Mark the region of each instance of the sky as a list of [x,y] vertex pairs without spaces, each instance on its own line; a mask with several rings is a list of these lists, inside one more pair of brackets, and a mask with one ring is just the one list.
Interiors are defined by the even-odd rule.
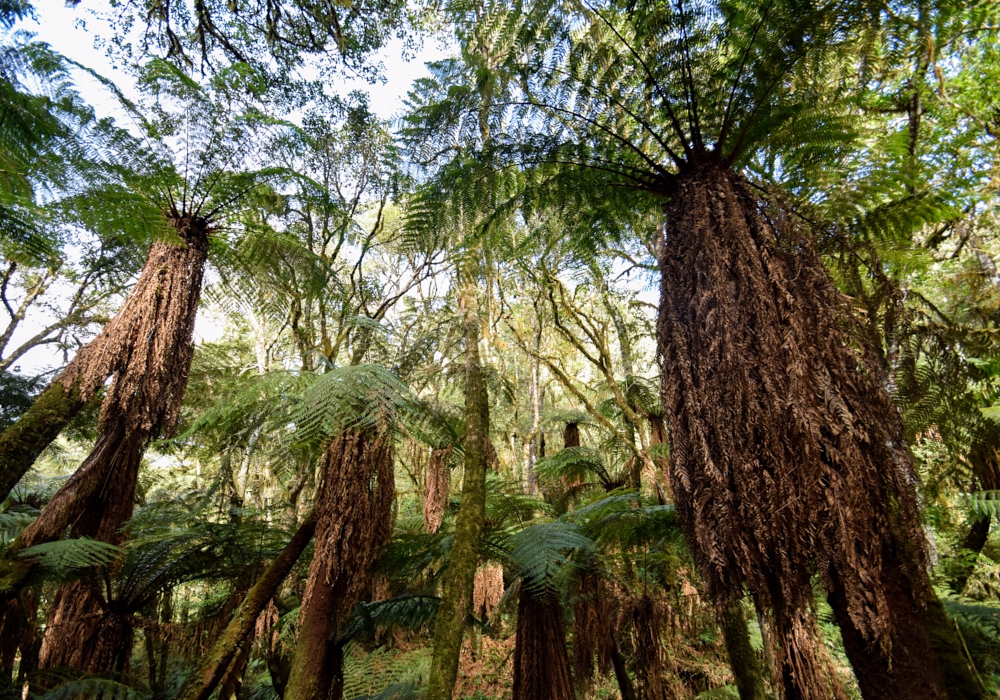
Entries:
[[[113,62],[99,45],[100,37],[109,35],[108,25],[96,15],[108,9],[105,0],[84,0],[75,6],[69,6],[62,0],[37,0],[35,4],[36,20],[22,22],[18,28],[35,34],[36,39],[49,44],[58,52],[111,80],[129,97],[137,97],[131,76]],[[399,115],[403,108],[403,101],[414,81],[429,74],[424,64],[446,57],[450,52],[449,48],[431,39],[408,62],[402,58],[402,41],[394,40],[374,57],[385,66],[384,82],[373,85],[359,79],[344,79],[335,85],[328,85],[330,92],[345,95],[354,89],[369,93],[369,106],[379,117],[390,119]],[[127,124],[128,118],[115,99],[96,79],[81,71],[77,71],[74,80],[81,95],[95,110],[99,117],[109,116]],[[30,351],[16,363],[16,371],[26,375],[35,375],[63,364],[62,354],[44,345]],[[53,320],[52,313],[37,310],[21,323],[8,346],[13,349]],[[215,340],[223,331],[219,321],[209,310],[201,308],[196,325],[195,342]],[[206,282],[212,283],[211,271]]]

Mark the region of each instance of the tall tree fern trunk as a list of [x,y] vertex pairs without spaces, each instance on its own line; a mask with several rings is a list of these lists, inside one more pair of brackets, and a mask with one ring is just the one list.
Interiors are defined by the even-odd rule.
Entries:
[[[9,492],[30,468],[38,456],[95,395],[110,376],[128,372],[135,355],[142,357],[156,341],[148,334],[164,322],[186,327],[188,314],[192,322],[198,305],[207,250],[206,227],[203,221],[183,218],[172,222],[185,245],[179,246],[169,242],[157,242],[152,245],[138,281],[119,312],[90,343],[80,349],[73,361],[54,379],[22,416],[0,436],[0,500],[5,499]],[[158,334],[171,334],[169,327]]]
[[[663,400],[672,446],[671,484],[679,512],[711,592],[721,599],[738,593],[745,582],[759,601],[774,612],[777,632],[793,692],[787,697],[826,698],[830,692],[822,662],[802,617],[812,590],[810,580],[817,560],[829,563],[826,586],[843,592],[844,611],[870,649],[891,645],[923,679],[914,698],[943,699],[946,691],[941,654],[908,639],[911,631],[925,628],[919,612],[931,595],[912,470],[900,418],[869,355],[851,331],[851,309],[832,284],[809,237],[786,212],[765,206],[738,176],[708,163],[681,176],[666,206],[667,222],[659,253],[662,281],[658,339],[664,361]],[[865,698],[880,696],[862,687]]]
[[548,597],[535,593],[522,582],[518,608],[516,638],[513,667],[513,700],[573,700],[574,692],[566,643],[562,607],[557,597]]
[[[185,247],[155,243],[139,284],[111,325],[116,329],[106,334],[96,357],[82,366],[78,375],[84,396],[102,383],[110,370],[114,377],[102,406],[97,443],[79,469],[53,497],[38,518],[22,532],[11,548],[12,555],[26,547],[58,539],[68,530],[73,537],[88,536],[104,542],[120,543],[122,527],[132,515],[138,471],[146,446],[153,437],[170,433],[175,425],[186,386],[193,352],[192,338],[208,246],[208,227],[202,219],[180,218],[173,223]],[[52,610],[40,657],[41,667],[69,665],[89,671],[101,671],[124,667],[131,638],[130,612],[116,609],[114,601],[102,599],[92,588],[80,582],[63,585]],[[4,564],[4,586],[8,595],[17,590],[31,566],[10,557]]]
[[339,700],[343,692],[341,650],[335,638],[339,625],[350,612],[369,582],[373,565],[381,548],[391,538],[394,485],[391,436],[375,434],[374,430],[352,429],[344,432],[329,444],[325,451],[323,475],[315,508],[316,523],[315,550],[302,603],[296,648],[283,700]]
[[483,380],[478,347],[480,331],[475,286],[467,284],[460,295],[463,309],[466,358],[466,410],[465,469],[460,509],[456,520],[455,533],[444,582],[443,597],[437,613],[434,631],[434,648],[426,700],[452,700],[466,619],[471,609],[475,574],[479,561],[479,547],[485,515],[486,493],[487,443],[489,427],[489,414],[487,390]]

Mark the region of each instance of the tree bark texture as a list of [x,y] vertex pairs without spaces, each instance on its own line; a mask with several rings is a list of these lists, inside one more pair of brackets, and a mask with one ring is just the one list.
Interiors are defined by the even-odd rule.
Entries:
[[[910,629],[897,621],[908,619],[930,591],[912,467],[899,414],[885,389],[876,361],[859,338],[848,301],[834,288],[808,234],[781,208],[761,201],[739,176],[708,163],[680,176],[665,209],[667,223],[657,249],[662,276],[658,340],[663,359],[662,392],[672,451],[671,485],[679,514],[710,592],[717,600],[739,594],[745,582],[757,600],[773,611],[785,664],[801,698],[825,698],[829,692],[816,650],[795,647],[813,639],[800,618],[812,594],[811,583],[817,560],[830,565],[819,573],[836,576],[850,623],[872,644],[891,644]],[[943,688],[944,679],[935,655],[901,643],[897,648],[915,655],[906,665],[928,676],[924,689]],[[912,593],[909,602],[884,586],[879,575],[887,552],[893,553]],[[942,696],[930,691],[913,699]]]
[[327,446],[324,457],[323,479],[316,500],[316,542],[300,613],[297,642],[284,700],[325,700],[331,696],[337,700],[342,692],[341,651],[335,639],[339,625],[351,611],[368,584],[378,553],[391,536],[394,489],[391,436],[375,433],[374,429],[347,429]]
[[[100,390],[108,378],[114,375],[119,399],[137,386],[147,386],[147,397],[169,408],[160,418],[147,412],[139,422],[172,424],[186,384],[191,351],[190,336],[200,296],[204,265],[208,252],[207,225],[203,220],[187,217],[171,222],[183,242],[182,247],[165,241],[152,244],[138,281],[119,312],[90,343],[80,349],[73,361],[56,377],[22,416],[0,436],[0,500],[4,499],[32,465],[37,457]],[[146,372],[163,375],[145,385],[141,380]]]
[[562,608],[558,598],[554,595],[548,596],[534,592],[522,581],[517,618],[516,641],[513,666],[513,700],[574,700],[573,684],[566,644]]
[[261,613],[277,593],[279,588],[311,540],[316,529],[315,515],[310,515],[302,524],[282,551],[268,567],[244,599],[223,632],[203,657],[199,666],[189,677],[177,696],[177,700],[208,700],[230,663],[249,635]]
[[[190,368],[193,351],[192,338],[208,246],[208,227],[202,219],[175,220],[175,230],[186,246],[155,243],[140,280],[99,347],[98,359],[81,364],[77,380],[84,398],[103,382],[110,370],[114,376],[101,407],[98,442],[78,470],[52,498],[39,517],[20,534],[10,550],[6,567],[15,571],[3,581],[8,593],[16,590],[31,567],[13,558],[22,549],[60,538],[69,527],[71,537],[88,537],[118,545],[122,527],[132,515],[138,471],[146,447],[152,438],[168,434],[176,424]],[[131,637],[130,611],[121,610],[114,599],[104,599],[95,588],[82,581],[63,585],[51,612],[40,656],[40,667],[73,666],[90,672],[125,668]]]
[[450,447],[442,449],[432,449],[428,465],[426,486],[423,504],[424,526],[425,531],[429,533],[436,533],[442,524],[444,513],[447,507],[450,487],[450,462],[452,450]]
[[480,540],[485,517],[487,456],[486,447],[489,431],[488,397],[480,363],[478,345],[480,332],[474,288],[463,290],[466,361],[466,410],[465,469],[460,508],[456,520],[454,539],[444,580],[444,589],[434,628],[434,648],[426,700],[452,700],[466,621],[472,606],[475,573],[478,567]]

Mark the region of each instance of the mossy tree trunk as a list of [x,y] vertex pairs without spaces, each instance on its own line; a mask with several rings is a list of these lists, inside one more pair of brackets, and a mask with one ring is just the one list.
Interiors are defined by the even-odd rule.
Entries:
[[466,620],[471,611],[474,580],[479,561],[479,548],[485,515],[486,495],[486,444],[489,428],[488,396],[481,369],[478,346],[480,333],[475,286],[467,284],[461,294],[466,352],[466,406],[465,469],[460,508],[456,520],[455,533],[444,582],[444,589],[434,628],[434,647],[426,700],[452,700]]
[[269,602],[277,593],[279,588],[312,538],[316,528],[316,518],[311,514],[298,529],[283,550],[268,567],[244,599],[221,635],[203,657],[199,667],[191,673],[178,695],[176,700],[208,700],[231,662],[251,632],[258,618]]
[[767,700],[760,660],[751,645],[745,616],[740,601],[736,598],[719,607],[717,615],[722,632],[729,659],[741,700]]

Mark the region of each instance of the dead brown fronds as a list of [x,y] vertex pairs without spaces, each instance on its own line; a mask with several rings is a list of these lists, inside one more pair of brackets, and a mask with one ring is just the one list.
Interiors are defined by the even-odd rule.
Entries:
[[[842,574],[850,616],[870,641],[888,645],[892,632],[887,600],[877,583],[885,545],[910,552],[906,561],[913,585],[919,590],[924,557],[910,458],[905,446],[901,418],[885,389],[874,361],[853,332],[849,303],[833,286],[811,240],[778,210],[767,211],[738,176],[709,165],[682,176],[666,209],[668,223],[660,257],[662,284],[658,336],[664,360],[663,401],[672,443],[671,487],[710,592],[716,597],[733,596],[746,583],[760,602],[775,611],[787,664],[813,663],[798,649],[801,633],[798,616],[812,594],[809,578],[818,570],[825,575],[830,568]],[[803,680],[818,675],[801,669]]]
[[490,619],[500,602],[505,591],[502,566],[498,564],[487,562],[476,571],[473,588],[473,599],[472,614],[482,620],[486,621]]

